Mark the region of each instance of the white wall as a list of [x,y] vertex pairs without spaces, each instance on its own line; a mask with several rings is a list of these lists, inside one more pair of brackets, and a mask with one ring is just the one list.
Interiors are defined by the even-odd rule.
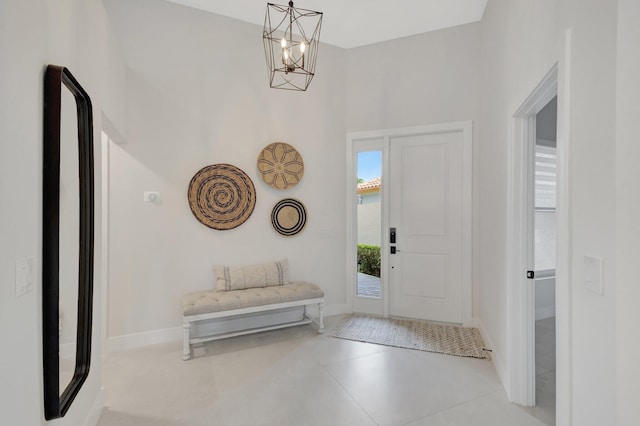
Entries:
[[[165,329],[171,338],[180,322],[182,293],[211,288],[214,263],[258,262],[289,256],[292,278],[314,280],[326,290],[329,312],[345,309],[344,258],[344,139],[347,129],[359,130],[464,120],[478,120],[478,23],[347,51],[322,44],[315,78],[306,94],[268,89],[259,27],[165,2],[108,0],[104,2],[116,29],[129,66],[126,143],[112,146],[110,157],[110,270],[108,335],[113,338]],[[257,206],[250,220],[232,231],[213,231],[194,220],[185,197],[190,178],[202,166],[221,162],[233,163],[249,174],[257,188]],[[260,148],[278,139],[294,145],[305,159],[305,177],[292,191],[278,192],[264,185],[256,172],[255,162]],[[309,210],[309,224],[302,235],[284,240],[271,229],[269,213],[276,200],[291,196],[301,199]],[[142,193],[151,190],[161,192],[162,201],[157,205],[142,202]]]
[[[561,75],[564,69],[564,30],[572,28],[570,87],[570,99],[558,97],[558,110],[562,111],[569,102],[571,115],[559,117],[569,126],[570,140],[557,142],[569,144],[571,154],[570,175],[571,247],[570,281],[572,310],[571,325],[572,344],[571,387],[573,391],[572,422],[577,425],[616,424],[616,399],[615,310],[616,304],[615,249],[615,121],[616,3],[597,1],[522,1],[490,0],[482,20],[481,139],[479,180],[482,190],[480,202],[480,264],[479,315],[494,343],[497,356],[507,359],[507,304],[508,284],[505,280],[505,242],[507,157],[511,116],[557,60],[561,62]],[[586,290],[583,285],[582,261],[585,254],[604,258],[605,296],[599,296]],[[561,413],[560,422],[564,424],[568,419]]]
[[[316,76],[306,93],[269,89],[261,37],[262,27],[164,2],[109,0],[104,2],[116,29],[129,66],[127,77],[128,106],[126,119],[125,144],[112,145],[110,155],[110,275],[108,336],[115,337],[158,330],[173,329],[181,324],[181,298],[184,293],[213,288],[213,265],[251,263],[289,258],[290,279],[314,281],[325,290],[328,311],[344,311],[346,301],[344,240],[345,178],[345,104],[344,95],[345,51],[328,45],[320,45]],[[256,186],[257,201],[254,212],[247,222],[233,230],[218,231],[207,228],[196,220],[189,209],[186,192],[191,178],[202,167],[217,163],[230,163],[244,170]],[[305,161],[305,174],[300,184],[290,190],[278,191],[267,186],[257,173],[256,160],[262,148],[273,141],[284,141],[297,148]],[[306,205],[309,223],[300,235],[290,238],[281,237],[272,227],[269,214],[278,200],[289,197],[297,198]],[[161,192],[161,203],[143,203],[143,192],[150,190]]]
[[[347,131],[361,131],[440,123],[473,120],[473,252],[477,253],[482,249],[477,245],[479,228],[477,210],[480,187],[477,177],[479,152],[482,148],[478,138],[480,111],[479,103],[480,53],[480,23],[474,23],[348,50],[348,69],[346,90],[347,106]],[[477,310],[474,297],[474,317]],[[477,268],[475,255],[473,269]],[[474,279],[474,296],[476,292],[476,284]]]
[[[42,213],[42,100],[44,68],[49,63],[67,66],[90,94],[94,109],[94,139],[99,142],[101,109],[114,118],[115,123],[122,124],[118,108],[123,98],[123,66],[117,48],[113,44],[101,2],[77,0],[58,1],[50,0],[20,0],[0,2],[0,55],[3,59],[0,72],[0,200],[0,337],[3,343],[0,355],[0,409],[3,424],[30,426],[43,424],[42,353],[41,231]],[[96,256],[92,364],[90,375],[66,416],[48,423],[52,425],[73,425],[94,424],[102,404],[100,386],[101,343],[100,334],[100,235],[96,234]],[[19,298],[14,295],[14,266],[16,259],[31,257],[36,258],[36,273],[33,291]],[[100,196],[99,149],[96,154],[97,173],[96,178],[97,202]],[[99,229],[101,218],[97,215],[95,229]]]
[[616,334],[618,370],[617,374],[618,422],[619,426],[630,426],[640,424],[640,406],[637,399],[640,394],[640,364],[638,360],[640,349],[637,326],[640,318],[638,306],[640,299],[640,285],[638,285],[638,255],[640,251],[640,192],[637,187],[640,180],[640,170],[637,165],[640,158],[640,129],[637,124],[640,113],[640,105],[637,101],[640,97],[640,51],[637,44],[640,39],[640,3],[635,0],[618,0],[617,93],[616,111],[617,115],[616,154],[616,245],[617,315]]
[[347,101],[347,131],[360,131],[466,120],[478,120],[479,23],[475,23],[348,50]]

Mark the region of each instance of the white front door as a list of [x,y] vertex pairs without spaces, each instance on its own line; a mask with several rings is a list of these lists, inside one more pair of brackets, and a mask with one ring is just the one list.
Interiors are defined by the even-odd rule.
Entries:
[[[451,131],[394,136],[389,137],[390,154],[389,199],[389,227],[396,230],[396,243],[389,242],[389,315],[455,323],[465,323],[463,311],[463,281],[467,278],[468,260],[464,258],[470,254],[470,235],[463,235],[471,230],[464,224],[470,208],[470,189],[466,187],[465,179],[469,177],[471,165],[465,155],[465,137],[461,129]],[[391,252],[395,246],[396,253]]]

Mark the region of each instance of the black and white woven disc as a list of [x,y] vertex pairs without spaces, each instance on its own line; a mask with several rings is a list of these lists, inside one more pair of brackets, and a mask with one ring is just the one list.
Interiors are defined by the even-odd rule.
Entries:
[[282,235],[287,236],[293,236],[303,231],[307,220],[307,213],[304,205],[299,200],[288,198],[280,201],[275,205],[272,211],[271,218],[272,224],[275,230]]

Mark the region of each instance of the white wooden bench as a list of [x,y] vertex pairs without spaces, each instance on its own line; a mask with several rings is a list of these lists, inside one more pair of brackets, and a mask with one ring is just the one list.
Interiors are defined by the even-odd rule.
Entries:
[[[284,285],[236,290],[224,291],[206,291],[189,294],[183,297],[183,360],[191,359],[191,345],[213,340],[311,323],[317,323],[319,333],[324,332],[324,293],[321,288],[314,284],[303,282],[298,282]],[[304,307],[304,312],[301,319],[283,323],[253,326],[249,328],[228,332],[205,335],[192,336],[192,327],[200,323],[232,318],[243,318],[256,313],[282,310],[295,307]],[[306,310],[309,305],[316,305],[318,310],[318,320],[312,318]]]

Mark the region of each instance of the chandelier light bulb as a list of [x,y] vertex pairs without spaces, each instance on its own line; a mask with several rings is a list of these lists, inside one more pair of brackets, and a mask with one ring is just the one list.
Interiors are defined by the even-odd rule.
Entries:
[[305,51],[305,44],[303,41],[300,45],[300,51],[303,55]]
[[283,49],[287,47],[287,42],[285,38],[282,38],[281,43],[281,45]]

